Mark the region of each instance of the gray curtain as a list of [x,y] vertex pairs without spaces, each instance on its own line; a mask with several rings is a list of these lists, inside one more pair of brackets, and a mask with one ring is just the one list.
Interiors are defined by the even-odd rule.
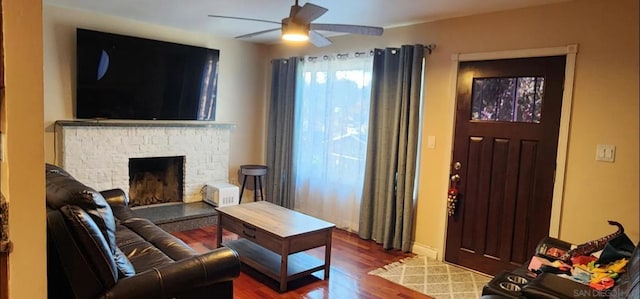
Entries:
[[359,225],[359,233],[360,237],[381,243],[385,249],[400,249],[404,251],[410,251],[413,235],[414,193],[416,168],[422,77],[422,69],[424,54],[424,45],[406,45],[399,48],[376,49],[374,58],[367,158]]
[[267,201],[289,208],[294,209],[294,197],[293,152],[294,120],[296,85],[296,72],[299,58],[272,60],[272,77],[267,140]]

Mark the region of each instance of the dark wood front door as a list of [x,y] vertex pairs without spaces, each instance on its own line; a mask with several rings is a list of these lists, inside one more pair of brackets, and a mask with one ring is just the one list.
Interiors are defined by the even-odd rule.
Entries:
[[537,244],[549,231],[565,68],[565,56],[527,58],[466,62],[460,62],[458,75],[455,131],[453,157],[451,173],[459,176],[456,210],[448,219],[445,260],[469,268],[494,275],[503,270],[513,269],[525,262],[533,253]]
[[[8,288],[9,256],[8,258],[9,253],[4,250],[0,250],[0,299],[8,298]],[[0,46],[0,107],[3,107],[4,97],[4,59],[3,48],[4,47]],[[2,0],[0,0],[0,45],[3,45],[3,29],[2,25],[3,19],[2,4]],[[0,216],[0,226],[3,222],[8,215],[8,211],[4,211]],[[0,242],[8,241],[7,237],[2,235],[5,233],[4,228],[0,228],[4,232],[0,232]],[[0,199],[1,202],[5,199]],[[0,209],[1,211],[5,209]]]

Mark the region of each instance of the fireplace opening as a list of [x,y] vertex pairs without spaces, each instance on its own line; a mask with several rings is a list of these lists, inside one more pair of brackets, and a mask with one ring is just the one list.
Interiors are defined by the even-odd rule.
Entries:
[[129,158],[129,198],[131,207],[183,201],[184,179],[184,156],[176,156],[172,157]]

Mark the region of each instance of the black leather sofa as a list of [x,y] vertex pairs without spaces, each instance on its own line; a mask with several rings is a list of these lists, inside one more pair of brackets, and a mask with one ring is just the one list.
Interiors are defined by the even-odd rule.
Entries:
[[483,289],[483,294],[482,299],[507,298],[561,299],[576,298],[608,298],[613,299],[640,298],[640,243],[638,243],[633,251],[626,267],[626,271],[618,278],[614,287],[608,290],[600,291],[593,289],[586,285],[564,278],[552,273],[543,273],[534,277],[525,267],[511,272],[502,272],[495,276]]
[[74,179],[69,173],[59,167],[46,164],[46,175],[47,239],[48,243],[48,298],[233,298],[233,281],[240,273],[240,262],[237,253],[230,248],[220,248],[204,254],[198,254],[182,241],[145,219],[133,217],[127,205],[128,199],[125,193],[119,189],[98,192]]

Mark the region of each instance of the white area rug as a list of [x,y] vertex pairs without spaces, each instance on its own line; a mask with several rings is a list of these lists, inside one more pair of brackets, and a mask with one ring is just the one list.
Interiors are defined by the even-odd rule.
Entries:
[[486,283],[490,281],[491,277],[453,266],[442,262],[418,255],[413,257],[402,260],[371,271],[368,274],[379,276],[393,282],[404,286],[438,299],[458,299],[471,298],[476,299],[481,297],[482,288]]

